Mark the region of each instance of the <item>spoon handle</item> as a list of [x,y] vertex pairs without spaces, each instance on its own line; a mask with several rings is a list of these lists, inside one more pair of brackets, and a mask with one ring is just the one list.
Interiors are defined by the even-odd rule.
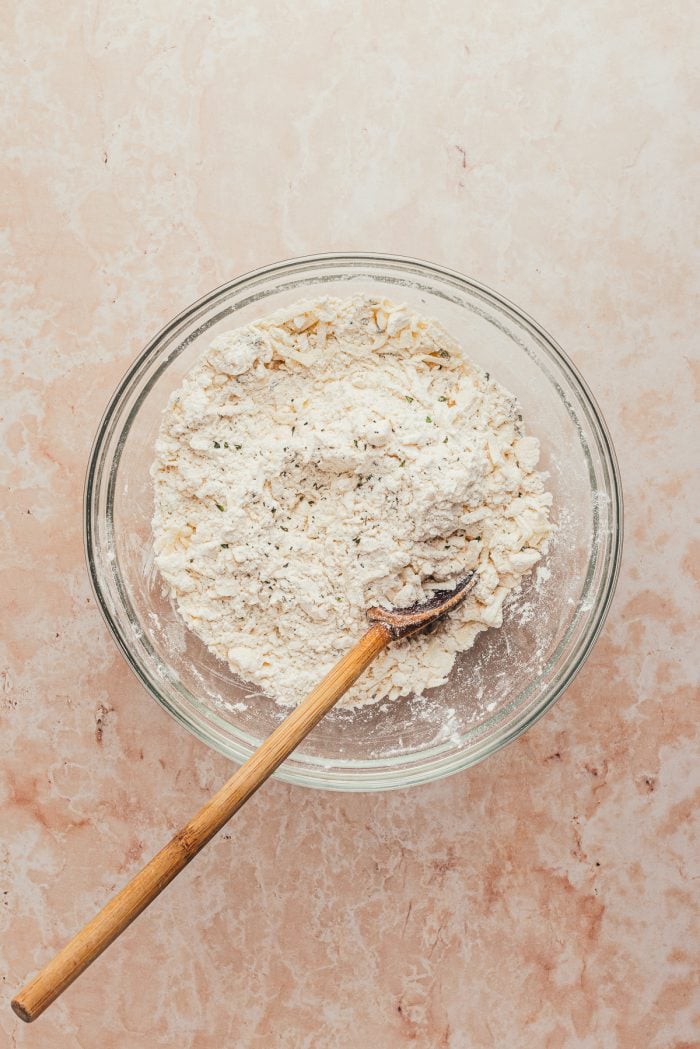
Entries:
[[160,893],[226,823],[290,754],[350,687],[392,638],[387,626],[376,623],[272,733],[228,781],[170,841],[68,943],[12,1000],[12,1008],[23,1021],[30,1022],[40,1015],[127,927]]

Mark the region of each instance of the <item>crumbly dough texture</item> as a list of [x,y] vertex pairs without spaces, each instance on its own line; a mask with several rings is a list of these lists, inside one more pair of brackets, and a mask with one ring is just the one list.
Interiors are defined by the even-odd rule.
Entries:
[[453,583],[470,569],[478,569],[478,584],[462,606],[431,633],[394,644],[381,654],[343,700],[349,706],[416,693],[445,683],[458,652],[469,648],[480,630],[501,625],[504,600],[547,549],[551,498],[537,469],[539,442],[525,433],[516,398],[473,363],[439,323],[382,298],[306,300],[216,338],[171,397],[163,418],[153,466],[155,560],[188,627],[238,675],[285,705],[297,703],[365,631],[368,605],[408,606]]

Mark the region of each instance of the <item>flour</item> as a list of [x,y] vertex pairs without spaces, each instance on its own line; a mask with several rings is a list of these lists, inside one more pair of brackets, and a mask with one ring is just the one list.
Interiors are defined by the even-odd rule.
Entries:
[[381,654],[342,701],[349,706],[396,697],[444,684],[458,653],[470,647],[480,630],[501,625],[503,602],[546,551],[551,500],[538,471],[539,443],[525,432],[516,399],[468,359],[460,347],[438,323],[384,299],[361,297],[306,301],[216,338],[170,399],[163,418],[152,471],[155,500],[153,524],[155,560],[186,624],[236,673],[285,705],[297,703],[366,630],[365,610],[369,605],[408,606],[452,585],[470,569],[478,570],[478,582],[466,601],[430,634],[394,644]]

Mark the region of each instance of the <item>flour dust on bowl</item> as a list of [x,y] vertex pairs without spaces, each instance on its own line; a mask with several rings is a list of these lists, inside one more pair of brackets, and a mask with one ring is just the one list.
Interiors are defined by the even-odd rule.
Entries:
[[170,323],[142,353],[116,391],[102,421],[91,455],[85,494],[85,533],[89,570],[100,608],[132,668],[155,698],[194,734],[237,761],[244,761],[285,716],[285,709],[236,674],[185,626],[155,565],[151,523],[154,507],[150,470],[164,409],[198,359],[217,337],[302,301],[389,299],[424,317],[435,318],[478,366],[516,396],[528,432],[538,438],[556,527],[546,556],[505,604],[503,626],[479,633],[473,646],[458,656],[446,684],[412,695],[330,713],[276,774],[288,781],[327,789],[378,790],[428,781],[476,763],[524,731],[559,697],[584,661],[602,626],[615,587],[622,542],[622,506],[619,474],[607,430],[591,394],[569,360],[541,328],[510,303],[472,280],[423,262],[378,255],[334,255],[292,260],[244,276],[209,294]]

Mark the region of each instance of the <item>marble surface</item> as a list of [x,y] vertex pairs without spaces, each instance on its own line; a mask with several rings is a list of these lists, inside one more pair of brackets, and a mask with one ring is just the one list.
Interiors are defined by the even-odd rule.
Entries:
[[[689,449],[698,436],[697,279],[697,83],[690,45],[700,26],[691,5],[618,0],[469,3],[187,3],[183,0],[78,4],[20,0],[3,6],[1,187],[3,200],[2,531],[0,950],[2,1044],[19,1049],[121,1047],[464,1049],[475,1047],[673,1049],[700,1045],[697,882],[698,581],[697,476]],[[80,495],[90,442],[110,390],[147,339],[175,313],[224,279],[279,258],[335,249],[382,250],[427,258],[471,274],[517,302],[552,331],[583,371],[601,404],[619,453],[626,496],[627,542],[621,582],[605,631],[583,671],[557,707],[520,741],[470,772],[411,791],[373,796],[332,796],[271,782],[146,915],[42,1018],[27,1028],[8,1009],[12,992],[226,779],[231,766],[186,735],[141,689],[120,658],[93,603],[83,562]]]

